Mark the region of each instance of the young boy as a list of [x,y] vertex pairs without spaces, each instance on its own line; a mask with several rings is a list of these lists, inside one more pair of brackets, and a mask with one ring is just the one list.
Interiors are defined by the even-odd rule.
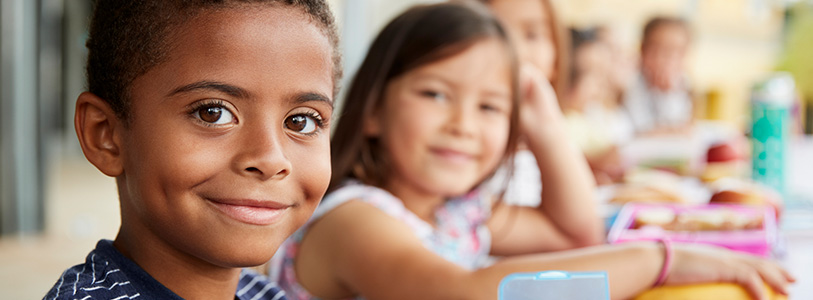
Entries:
[[693,106],[688,84],[685,79],[685,70],[684,61],[691,42],[689,26],[684,20],[678,18],[664,17],[656,17],[649,21],[644,28],[641,49],[641,71],[626,93],[624,104],[637,134],[644,134],[675,133],[685,131],[690,125],[693,115]]
[[260,276],[240,268],[266,263],[283,241],[309,218],[326,190],[330,178],[329,125],[340,69],[336,48],[337,38],[331,13],[323,0],[216,1],[212,0],[98,0],[90,27],[88,67],[89,90],[77,98],[75,120],[77,134],[86,158],[103,173],[116,179],[121,209],[121,226],[115,241],[101,240],[83,263],[65,271],[45,298],[51,299],[282,299],[284,294]]

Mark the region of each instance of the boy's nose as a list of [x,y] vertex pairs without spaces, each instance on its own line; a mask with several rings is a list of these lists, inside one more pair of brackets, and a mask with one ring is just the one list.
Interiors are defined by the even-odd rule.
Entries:
[[282,179],[288,176],[291,172],[292,165],[285,153],[281,137],[284,133],[264,129],[262,130],[256,130],[243,136],[235,162],[235,167],[239,173],[245,176],[255,177],[262,180],[278,179]]

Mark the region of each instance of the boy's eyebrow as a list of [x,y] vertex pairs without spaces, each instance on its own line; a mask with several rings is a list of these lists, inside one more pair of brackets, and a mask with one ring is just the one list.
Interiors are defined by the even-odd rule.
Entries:
[[189,84],[177,88],[168,94],[168,96],[173,96],[177,94],[189,92],[197,90],[211,90],[218,91],[224,93],[233,97],[242,98],[249,98],[250,93],[244,89],[236,86],[224,83],[212,81],[201,81]]
[[303,92],[305,93],[300,93],[296,95],[293,99],[295,103],[300,104],[307,102],[316,101],[323,102],[327,104],[332,108],[334,107],[334,102],[328,97],[322,94],[314,92]]
[[[234,97],[245,99],[250,98],[250,93],[244,89],[236,86],[224,83],[212,81],[200,81],[179,87],[170,92],[167,96],[173,96],[177,94],[189,92],[197,90],[212,90],[221,92]],[[302,92],[304,93],[299,93],[292,97],[294,103],[299,104],[312,101],[316,101],[323,102],[329,105],[333,108],[334,102],[328,97],[322,94],[315,92]]]

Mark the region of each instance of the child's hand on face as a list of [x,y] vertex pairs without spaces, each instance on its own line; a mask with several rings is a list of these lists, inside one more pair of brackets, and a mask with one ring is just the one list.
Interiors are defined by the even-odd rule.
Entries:
[[561,111],[556,94],[552,86],[539,69],[529,64],[524,64],[520,71],[520,126],[523,136],[530,138],[542,134],[544,138],[555,133],[561,133],[564,126],[564,118]]
[[789,283],[795,282],[795,278],[774,262],[746,254],[738,253],[712,246],[698,245],[675,245],[674,261],[665,283],[669,285],[678,285],[708,282],[725,282],[739,284],[745,287],[754,299],[768,299],[763,288],[763,281],[777,293],[787,295]]

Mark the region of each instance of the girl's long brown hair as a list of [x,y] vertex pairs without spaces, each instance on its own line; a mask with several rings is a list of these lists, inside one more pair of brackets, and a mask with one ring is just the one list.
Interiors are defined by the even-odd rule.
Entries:
[[383,106],[385,89],[391,80],[413,69],[460,53],[482,40],[492,38],[499,40],[505,45],[507,55],[511,62],[512,106],[510,118],[510,131],[503,164],[510,168],[513,164],[513,154],[517,144],[518,128],[519,87],[517,58],[503,28],[486,7],[474,2],[452,2],[412,7],[390,22],[377,36],[351,84],[331,142],[332,167],[333,173],[328,191],[333,191],[348,178],[354,178],[366,184],[381,187],[386,183],[390,172],[387,151],[379,145],[378,138],[365,136],[363,132],[364,122]]

